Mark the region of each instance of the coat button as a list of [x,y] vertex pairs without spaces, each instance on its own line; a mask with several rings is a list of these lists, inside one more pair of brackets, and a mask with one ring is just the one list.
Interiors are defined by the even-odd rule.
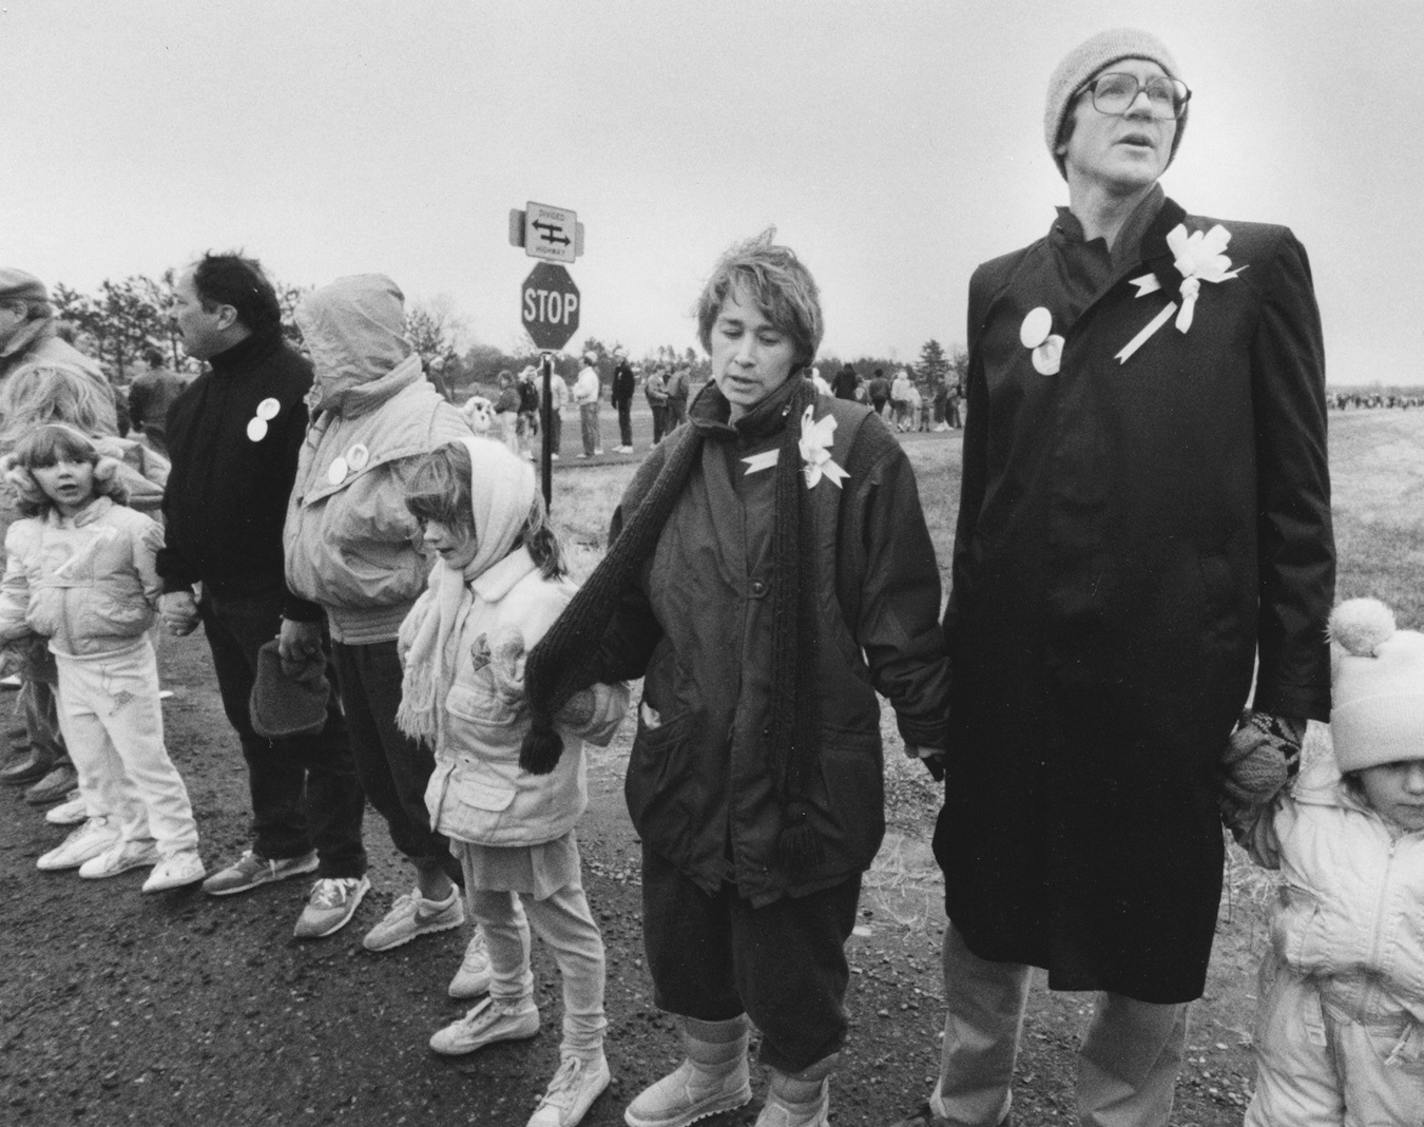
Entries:
[[755,579],[750,583],[750,592],[753,598],[763,598],[767,592],[768,586],[763,580]]

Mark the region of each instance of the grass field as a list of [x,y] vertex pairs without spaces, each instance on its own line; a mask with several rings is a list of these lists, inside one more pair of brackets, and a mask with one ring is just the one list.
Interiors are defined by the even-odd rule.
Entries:
[[[1424,412],[1380,409],[1333,413],[1330,418],[1330,455],[1338,562],[1338,598],[1373,594],[1394,608],[1400,624],[1424,629]],[[588,463],[561,460],[555,470],[553,511],[556,525],[572,550],[576,574],[585,574],[600,557],[612,511],[639,458],[638,454]],[[959,432],[902,435],[903,443],[916,472],[923,507],[946,581],[958,500],[961,443]],[[642,454],[649,444],[651,422],[645,411],[634,414],[635,449]],[[611,437],[612,419],[604,412],[605,435]],[[570,448],[571,426],[565,422],[565,448]]]

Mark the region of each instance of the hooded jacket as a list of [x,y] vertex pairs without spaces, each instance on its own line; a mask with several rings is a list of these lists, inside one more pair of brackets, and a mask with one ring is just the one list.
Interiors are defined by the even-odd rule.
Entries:
[[421,456],[472,432],[460,413],[440,396],[424,376],[420,361],[403,334],[403,298],[395,283],[379,274],[343,278],[307,296],[296,315],[313,360],[316,375],[310,396],[312,421],[301,447],[283,533],[287,584],[293,592],[324,607],[334,641],[352,646],[395,640],[403,619],[424,588],[430,564],[419,548],[419,526],[404,504],[406,482]]
[[1278,840],[1282,883],[1271,916],[1271,941],[1275,956],[1299,975],[1313,979],[1326,1001],[1359,1022],[1408,1015],[1416,1022],[1424,1022],[1424,831],[1405,833],[1393,828],[1342,780],[1331,756],[1324,756],[1303,773],[1274,816],[1273,827]]
[[[575,589],[569,581],[545,579],[525,548],[520,547],[469,582],[475,601],[460,627],[454,679],[443,703],[444,715],[425,798],[433,829],[453,839],[503,847],[540,845],[562,836],[574,828],[588,804],[584,740],[603,748],[613,739],[626,711],[629,693],[625,684],[593,685],[591,713],[576,726],[562,726],[565,750],[553,772],[537,775],[521,770],[518,757],[530,714],[523,702],[506,700],[496,689],[488,658],[475,659],[481,641],[498,636],[502,628],[517,627],[531,650],[571,600]],[[402,632],[403,652],[433,609],[435,572],[444,566],[438,562],[432,570],[432,592],[416,604]]]

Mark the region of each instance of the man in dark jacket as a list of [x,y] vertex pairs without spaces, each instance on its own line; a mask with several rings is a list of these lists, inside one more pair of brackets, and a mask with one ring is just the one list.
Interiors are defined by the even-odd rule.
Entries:
[[1068,185],[1069,201],[1044,239],[977,269],[970,287],[968,400],[961,501],[945,631],[953,666],[946,799],[933,844],[946,878],[945,982],[948,1013],[939,1080],[928,1105],[901,1127],[1003,1123],[1031,966],[1046,968],[1050,989],[1101,992],[1077,1067],[1079,1115],[1083,1124],[1166,1125],[1184,1046],[1187,1003],[1202,993],[1221,889],[1222,837],[1214,780],[1220,755],[1250,698],[1247,732],[1278,780],[1289,776],[1306,720],[1329,717],[1329,662],[1325,633],[1334,580],[1320,323],[1305,251],[1287,228],[1190,216],[1157,185],[1185,129],[1189,92],[1168,50],[1150,34],[1124,29],[1099,34],[1069,53],[1050,80],[1044,139]]
[[626,353],[621,347],[614,352],[616,362],[613,374],[611,389],[611,401],[617,412],[620,432],[620,445],[614,448],[617,453],[633,453],[631,422],[631,407],[636,386],[635,374],[627,359]]
[[[165,589],[159,608],[170,632],[187,635],[201,620],[207,636],[226,714],[239,737],[248,768],[253,814],[253,846],[236,862],[211,876],[202,887],[213,896],[240,893],[276,880],[314,871],[319,875],[295,928],[299,939],[327,936],[348,923],[369,886],[360,831],[364,804],[335,691],[329,691],[325,725],[317,732],[267,740],[255,732],[248,706],[263,644],[279,636],[285,664],[320,661],[325,645],[321,608],[292,595],[285,585],[282,528],[308,419],[304,398],[312,382],[312,367],[284,341],[276,293],[256,261],[233,255],[208,255],[184,272],[176,285],[174,316],[188,354],[212,365],[173,403],[167,419],[172,468],[164,500],[166,539],[157,564]],[[193,585],[201,583],[201,600],[195,600]]]
[[832,390],[836,398],[853,401],[856,397],[856,391],[859,385],[859,376],[852,364],[846,363],[834,376],[832,382]]

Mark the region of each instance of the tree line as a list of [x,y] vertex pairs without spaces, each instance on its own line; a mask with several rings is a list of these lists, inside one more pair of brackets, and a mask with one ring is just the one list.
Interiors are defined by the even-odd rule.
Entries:
[[[157,349],[175,371],[197,371],[198,364],[186,357],[171,313],[176,275],[171,268],[156,278],[140,274],[102,281],[95,292],[84,293],[61,282],[51,288],[51,302],[61,320],[93,338],[92,350],[117,384],[124,385],[143,367],[142,358],[149,349]],[[406,335],[437,383],[452,395],[475,385],[494,385],[501,370],[515,371],[538,362],[541,354],[525,334],[512,351],[482,342],[466,343],[472,335],[468,321],[457,313],[448,294],[409,303],[406,318]],[[920,381],[931,383],[952,373],[960,382],[968,364],[962,348],[948,352],[934,339],[923,345],[917,365],[905,365],[886,357],[821,355],[816,364],[826,378],[850,362],[865,379],[882,367],[888,375],[905,366]],[[695,383],[710,377],[710,362],[694,348],[660,345],[631,360],[644,373],[658,366],[689,368]],[[555,372],[566,378],[574,376],[590,352],[602,379],[610,379],[619,342],[586,337],[577,354],[556,353]],[[274,280],[286,335],[300,347],[301,335],[292,314],[309,288]]]

